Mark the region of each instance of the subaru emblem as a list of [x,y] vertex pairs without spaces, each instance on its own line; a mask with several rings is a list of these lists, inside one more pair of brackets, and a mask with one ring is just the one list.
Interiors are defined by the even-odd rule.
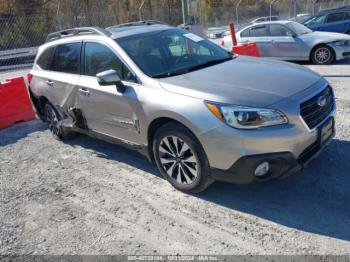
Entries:
[[326,105],[327,101],[326,97],[324,96],[320,96],[317,101],[317,105],[321,107],[324,107]]

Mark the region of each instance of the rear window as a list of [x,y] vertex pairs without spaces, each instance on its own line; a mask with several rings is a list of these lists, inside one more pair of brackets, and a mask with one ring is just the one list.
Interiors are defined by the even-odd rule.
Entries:
[[68,44],[58,45],[55,51],[54,61],[52,65],[52,70],[55,71],[74,74],[79,74],[80,72],[79,63],[80,65],[80,59],[81,43],[70,43]]
[[53,57],[54,55],[55,47],[51,47],[44,50],[44,51],[40,56],[37,62],[37,63],[40,67],[42,69],[46,70],[50,70],[50,65],[51,67]]

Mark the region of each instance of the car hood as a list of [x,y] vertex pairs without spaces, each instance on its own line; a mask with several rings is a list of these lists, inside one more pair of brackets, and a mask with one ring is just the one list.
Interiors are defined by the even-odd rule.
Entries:
[[170,92],[194,97],[214,102],[226,103],[245,106],[262,107],[270,105],[304,90],[320,80],[320,75],[304,67],[289,63],[260,58],[256,58],[239,56],[234,59],[223,63],[200,70],[177,76],[161,79],[159,81],[162,87],[166,90]]
[[314,39],[320,42],[326,43],[339,40],[350,40],[350,35],[342,34],[341,33],[325,32],[316,31],[314,32],[303,35],[300,36],[301,39]]

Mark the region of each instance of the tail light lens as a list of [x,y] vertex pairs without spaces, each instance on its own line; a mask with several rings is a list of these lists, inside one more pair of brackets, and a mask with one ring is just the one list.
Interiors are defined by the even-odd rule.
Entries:
[[33,76],[33,75],[29,73],[27,76],[28,84],[30,84],[32,80]]

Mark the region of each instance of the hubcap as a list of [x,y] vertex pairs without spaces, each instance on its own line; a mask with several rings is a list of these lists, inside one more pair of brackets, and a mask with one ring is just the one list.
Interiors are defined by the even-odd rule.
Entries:
[[331,54],[329,49],[327,48],[320,48],[316,50],[315,56],[316,60],[320,63],[327,63],[325,62],[329,61]]
[[198,160],[194,152],[181,138],[174,136],[167,136],[162,139],[159,145],[159,155],[161,164],[163,168],[170,177],[180,184],[191,184],[195,180],[198,175]]
[[49,128],[52,133],[58,136],[59,136],[60,131],[59,126],[59,122],[56,114],[52,108],[49,108],[47,111],[47,119],[49,123]]

